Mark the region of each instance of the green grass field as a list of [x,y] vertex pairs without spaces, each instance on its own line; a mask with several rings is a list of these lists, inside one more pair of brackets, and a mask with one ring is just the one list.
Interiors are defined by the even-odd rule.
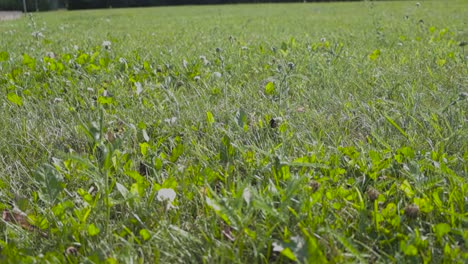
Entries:
[[468,46],[466,0],[445,1],[416,1],[172,7],[39,13],[0,23],[0,206],[3,213],[0,229],[1,263],[288,263],[296,261],[302,263],[466,263],[468,259]]

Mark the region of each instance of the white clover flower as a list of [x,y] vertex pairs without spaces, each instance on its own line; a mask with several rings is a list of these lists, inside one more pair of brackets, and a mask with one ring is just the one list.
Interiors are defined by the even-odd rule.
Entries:
[[243,192],[242,196],[244,200],[245,200],[247,204],[250,204],[250,202],[252,198],[252,194],[249,188],[245,188],[243,191]]
[[272,243],[273,247],[273,251],[276,252],[282,252],[284,249],[284,247],[278,243],[276,242],[274,242]]
[[171,203],[175,200],[176,196],[176,192],[172,189],[167,188],[163,188],[159,190],[157,196],[157,200],[163,202],[163,201],[167,201],[170,203]]
[[197,75],[197,76],[194,77],[195,82],[196,81],[198,81],[202,78],[201,77]]
[[203,62],[204,65],[206,65],[210,64],[209,60],[207,60],[205,56],[204,57],[203,55],[199,57]]
[[52,52],[46,52],[46,57],[52,58],[52,59],[56,57],[56,55]]
[[417,2],[416,5],[416,7],[420,7],[421,3],[420,5],[420,2]]
[[87,91],[92,92],[94,92],[94,89],[90,87],[89,88],[88,86]]
[[36,38],[44,37],[45,36],[41,33],[43,32],[37,31],[35,32],[34,33],[33,31],[32,36]]
[[295,237],[291,237],[291,242],[292,240],[295,244],[296,242],[296,248],[299,249],[300,249],[304,247],[306,242],[305,239],[299,236],[293,236]]
[[75,45],[74,44],[73,48],[75,51],[79,50],[79,46]]
[[222,74],[218,72],[213,72],[213,76],[216,78],[221,78],[222,76]]
[[243,46],[242,45],[241,50],[248,50],[248,47],[247,46]]
[[111,47],[111,42],[106,40],[102,42],[102,46],[106,49],[110,49]]
[[165,122],[171,125],[175,124],[177,120],[177,117],[174,117],[170,118],[164,119]]
[[139,95],[140,95],[143,90],[142,84],[140,82],[136,82],[135,84],[136,88],[136,94]]
[[125,59],[125,58],[120,57],[119,60],[120,63],[125,64],[127,63]]
[[326,38],[324,37],[323,36],[320,40],[320,42],[324,43],[325,41],[326,43]]

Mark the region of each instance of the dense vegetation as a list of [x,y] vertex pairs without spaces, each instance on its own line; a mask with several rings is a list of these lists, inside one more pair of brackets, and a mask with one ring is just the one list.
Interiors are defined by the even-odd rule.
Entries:
[[468,256],[468,121],[466,1],[404,2],[250,5],[151,8],[39,13],[0,23],[0,208],[3,212],[0,227],[0,261],[15,263],[95,262],[120,263],[142,262],[183,263],[242,263],[329,262],[466,263]]
[[[7,10],[19,10],[24,11],[24,3],[25,1],[27,9],[28,12],[39,11],[43,11],[48,10],[55,9],[60,6],[59,5],[59,1],[40,0],[26,0],[23,2],[23,0],[1,0],[0,3],[0,11]],[[64,1],[60,1],[60,2],[64,4],[65,3]]]
[[[245,3],[279,3],[283,2],[287,3],[300,2],[306,2],[303,0],[68,0],[68,5],[69,9],[83,9],[92,8],[125,7],[157,6],[178,5],[205,5],[222,4]],[[331,2],[331,0],[309,0],[308,2]],[[343,1],[360,1],[358,0],[340,0]]]
[[[165,6],[176,5],[206,5],[221,4],[244,3],[271,3],[290,2],[288,3],[297,2],[329,2],[332,0],[306,0],[308,1],[300,0],[24,0],[2,0],[0,3],[0,10],[24,10],[24,4],[26,4],[26,8],[28,12],[53,10],[66,8],[71,10],[80,9],[114,8],[131,7]],[[357,0],[339,0],[342,1],[359,1]]]

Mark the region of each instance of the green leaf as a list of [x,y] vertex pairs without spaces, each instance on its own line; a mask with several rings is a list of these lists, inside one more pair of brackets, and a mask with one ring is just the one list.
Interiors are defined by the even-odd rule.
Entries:
[[156,170],[161,170],[163,166],[163,163],[161,159],[156,157],[154,160],[154,166]]
[[237,123],[239,126],[240,127],[244,127],[245,124],[247,124],[247,114],[241,109],[239,109],[239,110],[236,114]]
[[184,150],[184,145],[182,143],[178,143],[174,149],[173,149],[170,157],[170,161],[172,162],[176,162],[181,155],[183,154]]
[[147,127],[146,123],[145,123],[141,121],[142,122],[139,122],[137,126],[139,130],[140,129],[143,130],[147,129]]
[[257,235],[255,231],[253,231],[246,227],[245,229],[244,227],[244,231],[250,238],[255,239],[256,239]]
[[5,51],[1,51],[3,52],[0,52],[0,61],[7,61],[9,58],[9,53]]
[[144,240],[146,241],[151,238],[151,236],[150,232],[146,229],[141,229],[139,232],[140,235],[143,239]]
[[282,164],[280,171],[281,178],[284,180],[286,180],[290,178],[290,173],[289,166],[283,165]]
[[99,96],[97,102],[100,104],[104,105],[108,104],[112,104],[114,101],[115,100],[111,97],[109,97]]
[[420,208],[421,212],[428,213],[432,212],[434,208],[434,207],[432,204],[430,199],[426,198],[415,198],[414,200],[414,204],[415,204]]
[[22,106],[23,105],[23,101],[21,97],[16,94],[17,93],[12,92],[7,95],[7,99],[11,102],[19,106]]
[[172,177],[167,178],[164,182],[163,181],[162,188],[168,188],[176,190],[177,188],[177,181]]
[[343,153],[343,154],[348,156],[349,157],[354,160],[357,160],[359,158],[360,154],[355,148],[354,146],[350,146],[348,147],[340,147],[337,149]]
[[404,180],[402,184],[400,186],[400,190],[401,190],[405,193],[408,198],[412,198],[414,195],[415,194],[410,184],[407,180]]
[[124,198],[127,198],[129,192],[127,188],[123,185],[117,182],[116,185],[117,190],[119,191]]
[[119,262],[115,259],[111,257],[109,259],[108,257],[105,261],[106,264],[118,264]]
[[131,185],[130,192],[131,193],[136,196],[143,197],[145,194],[146,184],[143,182],[136,182],[138,183],[134,183]]
[[215,211],[216,215],[218,215],[226,224],[230,225],[231,223],[231,222],[227,214],[223,212],[227,211],[218,203],[218,202],[213,199],[211,199],[208,197],[206,197],[206,204]]
[[212,113],[208,111],[206,114],[207,122],[209,125],[212,125],[215,121],[214,117]]
[[403,147],[399,149],[398,149],[397,153],[398,153],[409,159],[413,159],[415,155],[415,151],[410,147]]
[[88,204],[92,204],[93,202],[93,197],[85,190],[81,188],[80,187],[77,191],[77,193],[81,196],[83,200],[87,202]]
[[286,42],[282,42],[281,46],[281,50],[286,51],[287,51],[288,47],[288,44]]
[[442,208],[443,207],[443,203],[440,198],[439,195],[440,194],[436,191],[435,190],[432,194],[432,200],[434,203],[438,208]]
[[374,50],[369,56],[370,61],[371,60],[375,60],[380,56],[381,52],[379,49]]
[[395,216],[397,212],[397,207],[395,203],[389,203],[382,211],[382,215],[386,218],[390,218]]
[[29,55],[25,54],[23,54],[23,61],[22,63],[28,67],[33,70],[35,69],[35,65],[36,61],[35,59],[30,57]]
[[151,67],[149,62],[148,61],[144,61],[143,66],[143,67],[147,72],[151,72]]
[[39,186],[41,191],[39,194],[41,200],[49,204],[54,204],[60,199],[60,194],[64,188],[65,185],[63,179],[63,177],[52,165],[46,164],[37,169],[34,173],[34,178]]
[[89,55],[85,53],[81,53],[83,54],[79,54],[81,55],[79,56],[78,57],[75,61],[79,64],[82,65],[86,63],[89,59]]
[[418,254],[418,250],[417,249],[414,245],[408,244],[404,241],[401,241],[400,244],[400,250],[402,250],[403,251],[405,255],[412,256],[416,256]]
[[285,248],[285,249],[281,251],[281,254],[293,261],[297,261],[297,259],[293,252],[289,248]]
[[443,67],[446,63],[447,61],[444,59],[438,59],[436,62],[439,67]]
[[268,82],[265,87],[265,94],[269,95],[273,95],[275,92],[275,86],[273,82]]
[[449,224],[445,223],[439,223],[441,224],[437,224],[434,229],[435,229],[436,236],[440,239],[445,235],[449,233],[451,230],[451,228]]
[[143,183],[147,183],[147,181],[139,172],[131,170],[127,170],[126,172],[125,170],[125,174],[133,179],[137,182]]
[[408,139],[409,139],[409,137],[405,131],[391,118],[389,116],[385,115],[386,120],[391,124],[404,136]]
[[147,156],[148,152],[149,147],[150,149],[150,144],[149,144],[145,142],[143,143],[138,144],[140,145],[140,151],[143,156]]
[[100,58],[99,61],[100,66],[105,67],[107,67],[109,65],[110,59],[108,58]]
[[450,243],[446,243],[444,247],[444,255],[449,256],[451,255],[452,250],[449,244]]
[[88,234],[91,236],[95,236],[99,234],[100,233],[100,229],[93,224],[89,224],[91,225],[88,225]]

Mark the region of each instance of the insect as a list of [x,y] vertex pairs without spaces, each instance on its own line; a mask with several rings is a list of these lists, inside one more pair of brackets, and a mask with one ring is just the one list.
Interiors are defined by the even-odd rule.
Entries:
[[280,123],[281,125],[282,119],[283,118],[277,117],[275,118],[271,118],[269,122],[269,124],[271,128],[275,128],[279,127]]

